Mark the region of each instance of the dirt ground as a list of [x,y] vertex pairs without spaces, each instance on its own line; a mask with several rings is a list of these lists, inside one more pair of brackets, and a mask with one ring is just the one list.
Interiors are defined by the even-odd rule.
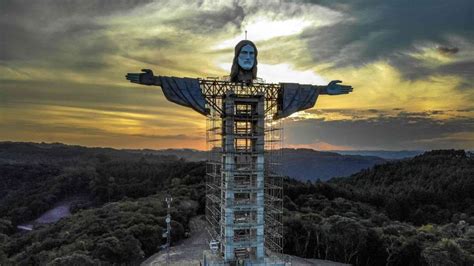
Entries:
[[[199,266],[203,251],[204,250],[209,248],[209,239],[207,231],[205,230],[206,226],[206,222],[203,216],[192,217],[190,221],[190,237],[182,241],[179,245],[171,247],[169,256],[170,258],[170,265],[177,266],[191,266],[195,265]],[[162,251],[155,254],[150,257],[141,264],[143,266],[150,266],[167,265],[167,251]]]
[[[203,250],[209,249],[209,236],[206,230],[206,222],[203,216],[192,217],[190,224],[190,237],[184,240],[179,245],[170,247],[169,261],[169,265],[176,266],[201,266],[200,262],[202,259]],[[304,266],[308,265],[325,266],[345,266],[346,264],[329,261],[310,259],[306,259],[293,256],[288,256],[292,266]],[[144,266],[156,266],[167,265],[167,251],[162,251],[153,255],[144,261],[141,265]]]

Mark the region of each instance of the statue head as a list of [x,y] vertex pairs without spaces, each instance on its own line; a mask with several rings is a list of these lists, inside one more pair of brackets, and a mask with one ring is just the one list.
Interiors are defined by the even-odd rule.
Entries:
[[257,59],[258,51],[254,43],[248,40],[241,40],[235,47],[235,52],[231,71],[230,78],[232,82],[244,82],[251,83],[253,79],[257,78]]

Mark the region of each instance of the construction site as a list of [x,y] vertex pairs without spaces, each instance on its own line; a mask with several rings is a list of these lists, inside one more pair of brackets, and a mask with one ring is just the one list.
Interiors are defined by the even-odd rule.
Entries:
[[[252,83],[230,83],[228,77],[220,78],[197,79],[202,99],[197,101],[189,96],[185,99],[193,109],[206,115],[206,136],[208,156],[206,163],[206,205],[204,217],[195,217],[191,223],[191,237],[176,247],[167,247],[167,250],[148,259],[141,265],[206,265],[213,266],[236,265],[270,265],[277,266],[300,265],[345,265],[328,261],[304,259],[283,254],[284,241],[283,236],[283,177],[277,173],[282,165],[283,127],[281,118],[286,117],[299,110],[313,106],[318,96],[317,87],[310,85],[265,83],[259,79]],[[182,104],[184,98],[171,98],[184,94],[164,90],[169,100]],[[204,102],[205,106],[199,106],[195,102]]]
[[352,86],[338,85],[341,81],[332,81],[326,86],[292,83],[266,83],[257,77],[257,49],[254,43],[248,40],[242,40],[236,45],[233,63],[230,75],[223,78],[211,78],[203,79],[154,76],[151,70],[143,68],[143,73],[128,73],[126,78],[135,83],[160,86],[167,100],[190,108],[207,117],[206,135],[208,156],[206,167],[206,202],[205,215],[209,240],[209,248],[204,250],[199,264],[214,266],[227,265],[288,265],[287,256],[283,256],[283,194],[282,179],[277,170],[281,164],[281,158],[283,135],[282,119],[296,112],[312,108],[320,94],[338,95],[352,92]]

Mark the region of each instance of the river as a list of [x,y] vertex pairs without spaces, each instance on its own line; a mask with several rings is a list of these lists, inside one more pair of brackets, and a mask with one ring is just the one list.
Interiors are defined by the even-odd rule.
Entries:
[[30,231],[34,229],[35,225],[55,223],[56,222],[63,218],[71,216],[71,212],[70,209],[73,204],[84,200],[84,198],[75,198],[71,199],[62,201],[57,204],[51,209],[45,212],[39,217],[33,221],[28,223],[22,224],[17,226],[17,228],[23,230]]

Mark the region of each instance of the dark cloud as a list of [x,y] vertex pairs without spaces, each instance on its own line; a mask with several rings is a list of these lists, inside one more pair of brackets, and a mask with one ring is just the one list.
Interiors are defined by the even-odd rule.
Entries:
[[446,47],[440,46],[438,47],[437,48],[438,52],[439,52],[444,55],[451,55],[455,54],[459,52],[459,48],[455,47],[449,48],[451,47]]
[[[0,90],[0,99],[5,102],[0,107],[0,115],[4,115],[4,119],[11,118],[13,126],[17,124],[16,119],[25,119],[32,121],[42,116],[49,119],[53,118],[63,120],[72,119],[81,123],[87,123],[94,119],[100,118],[104,121],[115,119],[132,120],[144,126],[167,128],[195,128],[194,121],[201,118],[204,124],[205,118],[191,111],[185,107],[178,107],[165,99],[159,87],[138,87],[134,88],[118,86],[103,86],[87,84],[36,82],[27,81],[21,82],[7,82],[2,82],[2,90]],[[17,113],[27,113],[28,117],[23,118],[17,117]],[[55,112],[55,116],[47,112],[51,107]],[[97,127],[106,126],[98,123]],[[44,128],[38,128],[39,132]]]
[[156,48],[160,48],[169,47],[173,45],[173,42],[164,38],[160,38],[154,37],[156,38],[151,38],[139,39],[138,42],[138,46],[144,48],[142,49]]
[[474,73],[474,60],[468,59],[463,61],[459,61],[451,63],[447,63],[439,66],[431,66],[427,65],[423,62],[413,57],[404,55],[403,54],[399,54],[391,57],[389,60],[403,75],[406,78],[410,80],[415,80],[420,78],[424,78],[428,76],[437,75],[454,75],[463,78],[462,83],[458,85],[458,88],[472,88],[474,83],[474,75],[471,73]]
[[[195,42],[196,35],[201,41],[203,36],[226,32],[238,31],[244,17],[244,10],[237,2],[214,9],[202,8],[203,2],[181,9],[186,3],[181,4],[164,1],[134,1],[130,0],[108,1],[58,1],[51,0],[33,1],[23,1],[2,1],[0,11],[0,31],[2,38],[0,53],[0,65],[21,66],[46,69],[66,69],[77,74],[99,73],[112,68],[110,58],[120,56],[144,63],[145,67],[159,66],[168,71],[178,71],[192,73],[202,73],[202,66],[194,64],[192,65],[177,61],[169,52],[174,50],[183,53],[193,53],[198,46]],[[133,31],[128,34],[119,33],[119,26],[128,27],[134,26],[115,21],[110,23],[108,15],[117,17],[133,14],[135,10],[137,15],[144,14],[144,7],[157,14],[163,9],[170,8],[171,15],[158,18],[160,27],[169,26],[175,33],[164,33],[159,37],[150,35],[145,28],[140,32]],[[152,23],[149,28],[158,26]],[[180,10],[174,12],[173,6]]]
[[462,112],[468,112],[466,113],[470,112],[474,112],[474,108],[468,108],[464,109],[460,109],[455,111]]
[[364,110],[341,109],[323,109],[325,110],[317,109],[312,109],[308,110],[305,110],[306,113],[315,114],[322,117],[323,118],[320,118],[324,120],[326,116],[335,114],[350,117],[353,119],[366,119],[368,116],[376,114],[383,114],[385,113],[381,110],[372,109]]
[[187,14],[185,18],[179,17],[163,21],[164,23],[176,27],[181,30],[195,34],[199,34],[204,35],[218,32],[222,32],[224,28],[229,31],[240,31],[240,27],[245,16],[244,8],[237,3],[239,2],[233,2],[232,6],[224,7],[222,9],[214,10],[206,10],[204,9],[200,10],[202,3],[197,6],[196,12],[192,13],[191,15]]
[[[290,121],[285,124],[285,144],[291,145],[298,144],[311,144],[317,142],[325,142],[333,145],[348,146],[363,149],[423,149],[456,148],[470,149],[474,148],[474,140],[466,140],[462,135],[474,132],[474,118],[453,118],[449,120],[441,120],[436,118],[429,112],[400,112],[399,114],[390,116],[384,113],[372,118],[346,120],[326,121],[318,119],[311,119],[299,121]],[[358,111],[351,110],[356,114]]]
[[2,17],[7,16],[12,19],[19,19],[32,16],[40,18],[38,22],[42,22],[50,20],[54,18],[55,19],[59,19],[65,17],[77,16],[79,14],[91,17],[110,15],[119,12],[125,12],[155,1],[153,0],[90,0],[86,1],[66,0],[43,0],[39,1],[19,0],[2,0],[0,3],[0,14]]
[[[114,51],[117,49],[114,41],[101,34],[102,29],[96,25],[92,27],[88,21],[83,24],[74,25],[74,33],[70,33],[67,29],[59,32],[47,32],[47,30],[31,28],[20,25],[3,25],[0,22],[1,33],[6,39],[0,52],[0,63],[5,64],[9,62],[26,62],[30,67],[37,66],[55,68],[68,68],[80,70],[96,71],[108,67],[108,62],[103,58],[106,54]],[[82,30],[77,29],[82,26]],[[67,28],[67,25],[62,26]]]
[[2,38],[0,53],[0,62],[8,63],[12,61],[21,62],[28,62],[29,66],[41,65],[43,67],[68,68],[80,71],[95,71],[107,67],[108,63],[105,59],[105,55],[113,53],[118,49],[116,43],[105,34],[106,26],[100,23],[98,18],[129,10],[150,2],[151,1],[87,1],[83,2],[75,1],[56,1],[52,0],[36,1],[10,1],[6,0],[0,2],[0,31]]
[[438,44],[438,51],[452,55],[456,54],[461,48],[456,45],[450,37],[459,36],[471,43],[474,41],[474,3],[470,0],[449,1],[437,0],[410,1],[412,0],[392,1],[359,0],[341,3],[337,1],[315,1],[315,3],[340,11],[348,18],[336,24],[323,27],[305,30],[302,34],[307,43],[315,62],[329,62],[334,63],[335,67],[352,66],[359,66],[379,60],[387,61],[401,70],[409,78],[417,78],[437,72],[446,73],[453,68],[461,70],[454,65],[447,68],[429,69],[418,60],[408,55],[409,52],[418,52],[418,46],[429,43]]
[[434,74],[443,74],[456,75],[464,78],[463,82],[457,87],[464,89],[472,89],[474,86],[474,60],[470,60],[468,61],[464,61],[447,64],[436,68],[433,71]]

